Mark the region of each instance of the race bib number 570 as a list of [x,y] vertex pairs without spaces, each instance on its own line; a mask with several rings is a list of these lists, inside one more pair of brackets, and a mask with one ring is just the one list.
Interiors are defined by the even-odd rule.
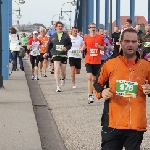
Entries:
[[137,82],[133,82],[124,80],[116,80],[116,95],[123,96],[123,97],[127,97],[136,98],[137,93],[138,83]]

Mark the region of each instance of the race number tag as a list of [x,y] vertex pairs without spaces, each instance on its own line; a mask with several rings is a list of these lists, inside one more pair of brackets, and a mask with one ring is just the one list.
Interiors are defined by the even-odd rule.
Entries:
[[56,50],[58,51],[62,51],[62,48],[65,46],[63,45],[56,45]]
[[32,55],[35,56],[40,55],[39,45],[40,44],[36,43],[32,46]]
[[150,47],[150,42],[144,42],[144,47]]
[[123,96],[123,97],[127,97],[136,98],[137,93],[138,83],[137,82],[133,82],[124,80],[116,80],[116,95]]
[[71,52],[73,56],[80,56],[81,54],[79,50],[72,50],[72,52]]
[[40,55],[40,51],[36,49],[33,49],[32,51],[32,55],[35,56]]
[[90,49],[90,56],[98,56],[98,49]]

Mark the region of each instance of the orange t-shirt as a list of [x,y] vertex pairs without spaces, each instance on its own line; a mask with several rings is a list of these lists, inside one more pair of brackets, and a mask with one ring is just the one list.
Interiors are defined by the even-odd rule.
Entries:
[[42,44],[40,48],[40,53],[46,53],[46,50],[49,39],[47,36],[43,37],[41,37],[43,36],[39,37],[39,41],[40,40]]
[[90,35],[86,35],[84,38],[85,45],[87,48],[87,52],[85,58],[85,63],[88,64],[101,64],[101,60],[100,49],[96,48],[95,45],[96,43],[101,46],[105,46],[106,45],[102,36],[97,34],[95,37],[91,37]]

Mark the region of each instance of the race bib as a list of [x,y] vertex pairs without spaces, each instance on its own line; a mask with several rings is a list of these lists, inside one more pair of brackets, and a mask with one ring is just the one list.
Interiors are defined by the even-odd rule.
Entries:
[[79,50],[72,50],[71,53],[73,56],[80,56],[81,54]]
[[37,44],[36,42],[32,47],[32,55],[35,56],[40,55],[39,46],[38,42]]
[[116,80],[116,95],[123,96],[123,97],[127,97],[136,98],[137,93],[138,83],[137,82],[133,82],[124,80]]
[[62,48],[65,46],[63,45],[56,45],[56,50],[58,51],[62,51]]
[[98,49],[90,49],[90,56],[98,56]]
[[144,47],[150,47],[150,42],[145,42],[143,43]]
[[35,56],[40,55],[40,51],[38,49],[34,49],[33,51],[32,49],[32,55]]

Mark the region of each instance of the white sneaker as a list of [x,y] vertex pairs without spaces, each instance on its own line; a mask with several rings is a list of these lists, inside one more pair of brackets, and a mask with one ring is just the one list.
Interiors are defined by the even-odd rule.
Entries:
[[65,79],[61,79],[61,85],[64,86],[65,84]]
[[93,96],[89,96],[88,99],[88,104],[95,102],[94,101]]
[[59,85],[58,84],[56,91],[57,92],[61,92],[61,89]]
[[39,80],[38,76],[35,76],[34,80]]
[[74,84],[72,88],[75,89],[76,88],[76,84],[75,86]]

